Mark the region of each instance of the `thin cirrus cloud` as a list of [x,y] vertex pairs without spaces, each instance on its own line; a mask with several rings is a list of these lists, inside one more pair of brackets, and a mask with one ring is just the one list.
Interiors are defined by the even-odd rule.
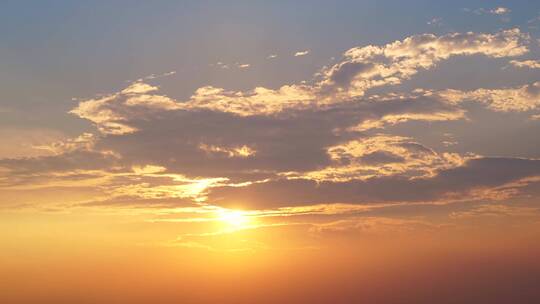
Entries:
[[501,21],[506,23],[510,22],[510,18],[509,16],[512,10],[506,7],[495,7],[491,9],[480,8],[476,9],[464,9],[465,12],[469,12],[478,15],[489,15],[498,17]]
[[428,25],[435,26],[441,26],[443,25],[442,20],[443,19],[439,17],[435,17],[431,19],[427,22]]
[[474,9],[466,8],[462,9],[466,12],[470,12],[473,13],[477,15],[489,14],[494,15],[498,15],[500,16],[509,14],[511,11],[509,8],[505,7],[496,7],[491,9],[481,8]]
[[237,67],[241,69],[245,69],[250,67],[250,64],[237,64]]
[[[246,69],[250,67],[251,65],[247,63],[238,63],[238,62],[231,65],[232,64],[227,64],[220,61],[215,64],[216,65],[212,64],[209,66],[214,66],[221,69],[227,70],[231,68],[231,66],[235,67],[239,69]],[[139,81],[143,81],[143,79],[139,79]],[[171,74],[166,75],[167,76]]]
[[298,51],[293,55],[296,57],[308,55],[310,52],[309,50],[305,50],[303,51]]

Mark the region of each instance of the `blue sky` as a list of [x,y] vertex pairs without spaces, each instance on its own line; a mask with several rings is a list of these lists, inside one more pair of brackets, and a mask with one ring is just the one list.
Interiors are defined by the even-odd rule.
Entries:
[[[440,33],[455,31],[492,31],[496,29],[518,27],[537,33],[538,29],[527,29],[527,21],[538,16],[540,4],[533,1],[514,1],[510,3],[487,1],[454,1],[450,2],[416,1],[411,2],[395,1],[271,1],[160,1],[156,4],[143,1],[4,1],[0,12],[1,64],[0,82],[3,99],[17,99],[16,104],[46,100],[53,103],[64,102],[72,97],[87,96],[99,92],[107,92],[119,87],[123,81],[170,70],[181,71],[174,93],[183,96],[189,95],[192,90],[207,83],[246,89],[260,84],[275,87],[285,83],[307,79],[332,57],[339,57],[342,52],[354,46],[387,43],[413,34],[429,32]],[[254,68],[249,73],[237,73],[232,77],[214,72],[207,64],[218,62],[250,62]],[[511,9],[508,22],[501,22],[499,17],[488,14],[478,15],[464,12],[463,8],[488,9],[502,5]],[[300,62],[282,57],[271,65],[262,63],[268,54],[274,53],[286,55],[302,49],[311,49],[311,56]],[[426,23],[432,18],[441,18],[442,25],[433,27]],[[25,89],[20,88],[21,83],[25,83]]]

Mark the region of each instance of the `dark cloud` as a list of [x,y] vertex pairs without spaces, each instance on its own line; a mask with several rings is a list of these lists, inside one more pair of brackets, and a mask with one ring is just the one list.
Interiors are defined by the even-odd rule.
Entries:
[[374,164],[380,164],[393,163],[402,162],[406,159],[398,155],[385,151],[376,151],[363,156],[360,159],[361,162],[369,165]]
[[267,208],[280,206],[305,205],[320,203],[350,203],[355,204],[385,202],[411,202],[444,200],[446,196],[455,194],[466,195],[469,191],[479,188],[492,188],[525,178],[533,176],[540,176],[540,160],[501,158],[479,158],[470,160],[463,166],[442,171],[433,178],[409,179],[399,176],[372,178],[364,181],[334,182],[318,182],[304,179],[288,180],[284,179],[240,188],[225,187],[213,189],[208,197],[210,202],[226,206],[240,205],[251,208]]
[[[194,176],[214,176],[248,179],[260,178],[280,172],[314,170],[329,165],[329,157],[326,151],[327,147],[365,135],[348,129],[368,119],[376,119],[386,115],[406,115],[410,113],[423,113],[427,115],[444,111],[451,111],[448,105],[427,97],[412,100],[391,100],[380,102],[360,100],[329,109],[290,111],[286,114],[267,116],[263,115],[241,116],[229,113],[206,110],[171,110],[155,113],[142,119],[136,118],[125,122],[129,127],[139,130],[132,133],[106,136],[95,146],[100,149],[112,150],[122,155],[123,161],[132,164],[154,164],[166,167],[169,171]],[[229,148],[247,146],[255,151],[248,157],[230,157],[225,153],[208,154],[201,149],[201,145]]]
[[114,168],[120,161],[113,155],[92,151],[74,151],[72,152],[64,153],[59,155],[27,158],[9,159],[0,159],[0,166],[9,170],[13,174],[36,174],[50,172],[61,172],[77,170],[95,170],[107,168],[107,169]]

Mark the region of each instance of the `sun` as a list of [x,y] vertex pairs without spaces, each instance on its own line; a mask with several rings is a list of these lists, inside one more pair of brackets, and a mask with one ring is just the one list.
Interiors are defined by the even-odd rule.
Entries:
[[245,212],[237,210],[223,209],[218,212],[218,220],[228,225],[233,227],[240,228],[246,226],[249,222],[249,216],[247,216]]

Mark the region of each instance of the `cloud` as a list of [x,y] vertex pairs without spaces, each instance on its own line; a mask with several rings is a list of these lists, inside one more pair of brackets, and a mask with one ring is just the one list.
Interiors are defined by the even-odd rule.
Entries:
[[412,178],[401,176],[386,176],[370,178],[365,180],[353,180],[342,182],[325,181],[319,182],[307,179],[282,179],[238,188],[224,187],[213,188],[209,195],[209,201],[224,206],[231,206],[242,203],[244,207],[263,208],[338,202],[353,204],[365,204],[397,202],[438,202],[443,203],[457,201],[490,199],[490,190],[499,187],[510,187],[515,195],[525,188],[525,184],[516,182],[527,178],[540,176],[540,161],[529,159],[495,158],[474,158],[466,161],[463,165],[442,170],[432,177]]
[[396,41],[383,46],[369,46],[353,48],[345,52],[343,60],[323,71],[323,79],[320,84],[323,91],[331,94],[351,97],[364,95],[365,91],[371,88],[387,85],[396,85],[416,74],[421,69],[426,70],[432,68],[439,62],[454,56],[469,56],[478,54],[496,58],[519,56],[529,51],[525,45],[531,37],[517,29],[511,29],[492,34],[475,33],[471,32],[463,33],[454,33],[441,36],[430,34],[415,35],[400,41]]
[[[225,177],[243,180],[247,178],[264,179],[284,171],[309,171],[328,165],[330,161],[327,148],[359,137],[358,125],[365,121],[376,121],[382,119],[385,124],[399,124],[410,120],[427,121],[437,121],[458,119],[463,116],[461,110],[456,110],[450,105],[433,98],[423,96],[411,99],[390,99],[378,102],[360,99],[327,107],[308,107],[263,115],[246,106],[247,113],[234,106],[240,101],[244,102],[242,95],[236,98],[220,93],[211,93],[212,99],[221,94],[224,95],[223,108],[216,108],[216,102],[210,102],[208,110],[201,107],[185,108],[189,102],[180,105],[177,109],[152,112],[148,111],[122,122],[129,127],[138,131],[119,135],[107,134],[97,144],[100,149],[112,150],[124,156],[125,162],[161,165],[175,172],[190,176]],[[248,98],[259,98],[257,95]],[[274,106],[267,102],[267,106]]]
[[[256,111],[251,115],[233,113],[227,108],[218,108],[186,107],[188,102],[176,101],[159,94],[156,86],[135,83],[116,93],[81,101],[76,112],[97,125],[99,134],[84,134],[79,137],[49,144],[47,148],[54,156],[0,162],[5,182],[3,189],[30,185],[41,189],[55,187],[99,187],[99,195],[77,203],[88,205],[143,205],[145,200],[150,205],[174,205],[173,198],[178,199],[178,204],[201,202],[213,203],[207,198],[212,188],[221,187],[241,188],[278,179],[286,172],[315,172],[337,163],[329,154],[328,149],[349,143],[351,147],[358,138],[358,131],[351,129],[360,122],[390,116],[425,113],[413,119],[430,120],[429,114],[450,111],[447,104],[428,97],[412,99],[388,99],[378,102],[360,99],[327,107],[308,107],[285,111],[279,115],[262,115]],[[369,166],[390,168],[404,159],[392,153],[393,147],[388,143],[388,148],[353,156],[355,161]],[[111,123],[118,123],[132,132],[111,132],[106,127]],[[108,121],[98,114],[104,111],[112,121]],[[171,102],[164,103],[152,102],[165,99]],[[133,99],[151,101],[133,103]],[[231,95],[230,103],[239,102]],[[343,174],[342,179],[350,178]]]
[[232,113],[244,116],[255,115],[272,115],[290,110],[308,109],[327,107],[353,101],[357,97],[363,96],[366,90],[375,87],[398,84],[416,74],[419,70],[432,68],[439,62],[452,56],[481,54],[491,57],[504,57],[521,55],[528,51],[524,43],[528,40],[528,35],[521,33],[517,28],[492,34],[457,33],[438,36],[427,34],[413,36],[382,46],[369,46],[353,48],[346,52],[342,61],[321,71],[322,78],[310,84],[288,84],[276,89],[260,87],[245,91],[236,91],[210,86],[199,87],[188,100],[178,101],[156,93],[159,88],[140,81],[134,83],[120,92],[81,102],[71,113],[94,122],[103,134],[125,134],[137,131],[124,122],[137,115],[141,117],[148,116],[148,112],[179,109],[192,110],[206,109],[216,111]]
[[200,149],[211,155],[223,155],[227,157],[249,157],[255,154],[257,152],[248,146],[244,145],[236,147],[222,147],[214,145],[208,145],[203,143],[199,145]]
[[128,126],[126,122],[132,119],[146,117],[161,111],[184,110],[201,110],[205,109],[222,112],[232,113],[243,116],[267,114],[271,115],[289,109],[310,107],[316,101],[311,87],[304,85],[285,85],[275,90],[262,87],[258,87],[249,91],[232,91],[210,86],[201,87],[196,90],[189,100],[183,101],[174,100],[164,95],[156,94],[157,88],[140,82],[136,82],[119,92],[93,99],[84,100],[74,109],[70,113],[93,122],[103,134],[123,134],[132,133],[137,130]]
[[91,150],[95,144],[96,138],[95,134],[89,133],[84,133],[74,138],[70,138],[63,140],[58,141],[50,142],[46,144],[38,145],[34,146],[34,150],[35,149],[51,152],[50,153],[58,155],[79,150]]
[[138,81],[133,83],[128,87],[122,90],[121,93],[126,95],[135,94],[141,94],[153,92],[158,90],[158,87],[150,85],[141,81]]
[[[126,180],[121,184],[114,187],[108,187],[108,199],[114,199],[119,197],[124,198],[157,199],[169,199],[171,198],[190,199],[196,202],[205,201],[207,192],[210,187],[226,184],[227,178],[188,178],[181,175],[152,173],[154,174],[139,174],[133,176],[133,180]],[[123,178],[130,177],[129,175],[122,175]],[[168,183],[165,179],[171,179]],[[146,177],[143,179],[140,177]]]
[[[109,203],[114,204],[121,202],[132,204],[137,201],[147,200],[149,204],[162,204],[171,198],[184,199],[183,203],[204,201],[208,188],[218,185],[233,185],[228,182],[228,178],[220,177],[208,178],[190,177],[169,172],[166,167],[149,164],[132,164],[113,151],[100,151],[80,139],[68,141],[68,145],[60,145],[61,152],[53,156],[30,158],[0,160],[0,191],[29,191],[40,189],[70,188],[79,191],[88,188],[96,188],[92,197],[85,200],[78,199],[77,204],[92,205]],[[71,203],[64,199],[65,204]]]
[[291,108],[307,107],[314,103],[315,99],[310,87],[303,85],[285,85],[276,90],[260,87],[254,89],[246,92],[232,91],[228,91],[222,88],[218,88],[210,86],[202,87],[196,90],[189,100],[180,104],[179,107],[185,109],[208,109],[217,111],[234,113],[242,116],[264,114],[273,114]]
[[502,16],[507,14],[511,12],[512,11],[508,8],[504,7],[494,7],[496,8],[488,9],[482,8],[474,9],[464,8],[463,11],[473,13],[477,15],[489,14]]
[[0,189],[5,190],[11,189],[12,190],[37,189],[55,187],[65,187],[82,188],[90,186],[95,186],[107,182],[109,173],[114,173],[119,171],[121,167],[121,162],[117,155],[105,152],[77,150],[57,155],[15,159],[0,159]]
[[47,148],[51,143],[58,142],[65,138],[66,135],[56,130],[20,128],[2,127],[0,130],[0,138],[2,139],[2,143],[0,146],[0,159],[5,158],[10,158],[33,157],[49,155],[54,154],[51,150]]
[[354,180],[364,180],[376,177],[390,176],[423,177],[433,177],[439,171],[460,166],[464,164],[467,158],[461,156],[455,153],[438,153],[406,137],[379,134],[375,136],[354,140],[328,148],[327,152],[332,162],[329,166],[320,170],[303,173],[295,172],[288,172],[284,175],[290,179],[310,179],[320,182],[324,181],[343,182]]
[[540,209],[538,208],[520,206],[516,206],[500,204],[489,204],[487,205],[481,205],[470,209],[465,211],[455,211],[450,214],[450,217],[454,219],[461,219],[481,217],[510,217],[508,216],[517,217],[525,217],[538,216],[540,213]]
[[428,25],[437,26],[441,26],[442,24],[442,18],[438,17],[435,17],[433,18],[427,22]]
[[218,62],[215,64],[218,68],[225,69],[229,69],[229,65],[226,64],[222,62]]
[[309,50],[305,50],[303,51],[298,51],[293,55],[296,57],[308,55],[310,52]]
[[504,15],[510,13],[511,11],[510,9],[503,7],[499,7],[489,10],[489,13],[497,15]]
[[422,231],[431,230],[436,228],[436,226],[428,222],[417,219],[405,219],[382,217],[356,217],[318,224],[314,224],[310,229],[310,232],[322,234],[350,233],[375,234],[382,234],[390,232],[403,234],[421,230]]
[[540,61],[538,60],[525,60],[521,61],[517,60],[511,60],[510,62],[513,66],[521,68],[540,69]]
[[[233,64],[227,64],[220,61],[214,64],[210,64],[210,66],[214,66],[219,68],[222,69],[230,69],[231,67],[235,67],[239,69],[246,69],[250,67],[251,65],[252,64],[244,63],[239,63],[237,62]],[[143,81],[145,79],[139,79],[139,81]]]
[[491,109],[496,111],[507,112],[511,111],[520,112],[534,110],[540,106],[540,82],[535,82],[533,83],[514,88],[494,89],[480,89],[469,91],[464,91],[449,89],[434,93],[439,96],[444,100],[451,103],[460,103],[466,101],[470,101],[479,102],[485,104]]
[[381,118],[365,120],[348,130],[355,131],[365,131],[373,129],[382,129],[389,125],[395,125],[399,123],[403,123],[409,121],[448,121],[459,120],[465,118],[465,112],[460,109],[444,111],[446,110],[440,108],[440,111],[428,113],[395,113],[381,116]]
[[458,143],[457,141],[443,141],[442,144],[447,147],[455,145],[459,144]]
[[163,110],[170,110],[178,108],[177,103],[169,97],[152,93],[159,89],[158,88],[139,81],[137,81],[119,92],[92,99],[81,101],[76,108],[70,111],[70,113],[93,122],[102,133],[120,135],[134,132],[137,130],[129,126],[124,122],[135,117],[145,117],[145,113]]
[[[23,187],[94,187],[99,193],[94,200],[78,201],[87,205],[152,204],[172,205],[175,198],[181,204],[238,204],[256,208],[343,203],[349,204],[414,202],[432,200],[462,199],[466,195],[491,198],[513,195],[526,187],[505,185],[538,173],[524,174],[523,161],[529,169],[537,167],[537,161],[504,159],[491,160],[476,155],[452,153],[429,148],[411,136],[387,134],[386,127],[413,121],[434,122],[453,122],[467,118],[462,103],[468,100],[483,103],[498,111],[525,111],[537,108],[539,85],[535,83],[515,88],[481,89],[471,91],[449,90],[419,90],[406,94],[365,94],[371,88],[397,84],[453,56],[482,55],[497,58],[525,54],[528,36],[515,29],[490,34],[474,33],[457,33],[440,36],[430,34],[416,35],[381,46],[356,47],[348,50],[342,60],[327,68],[312,80],[302,84],[286,84],[276,88],[256,87],[250,90],[238,90],[207,86],[196,89],[190,97],[180,100],[162,94],[159,87],[142,78],[115,92],[79,101],[71,113],[96,125],[95,134],[86,133],[78,137],[39,145],[51,155],[22,159],[0,160],[0,188],[22,191]],[[512,170],[523,170],[512,178]],[[509,179],[490,182],[503,176]],[[500,171],[489,171],[498,166]]]

